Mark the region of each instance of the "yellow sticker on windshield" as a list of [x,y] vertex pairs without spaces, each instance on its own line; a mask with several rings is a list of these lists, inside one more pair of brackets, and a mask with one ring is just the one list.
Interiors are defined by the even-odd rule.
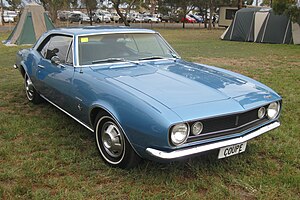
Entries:
[[82,37],[80,41],[83,43],[86,42],[90,41],[89,40],[89,38],[87,37]]

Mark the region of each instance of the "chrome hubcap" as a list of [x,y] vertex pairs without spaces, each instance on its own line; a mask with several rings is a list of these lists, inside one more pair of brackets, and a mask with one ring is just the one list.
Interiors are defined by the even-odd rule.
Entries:
[[26,94],[29,100],[32,100],[33,98],[34,93],[33,86],[33,85],[30,79],[26,76],[25,84]]
[[103,126],[102,131],[102,141],[105,151],[112,157],[116,158],[122,155],[124,144],[124,140],[121,134],[119,129],[114,123],[110,122],[106,122]]

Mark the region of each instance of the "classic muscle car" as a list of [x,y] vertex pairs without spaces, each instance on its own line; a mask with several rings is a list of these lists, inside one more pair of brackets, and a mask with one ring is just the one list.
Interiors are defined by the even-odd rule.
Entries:
[[95,134],[96,145],[103,160],[112,167],[128,168],[136,166],[141,158],[164,162],[188,157],[212,150],[219,150],[218,158],[223,158],[243,152],[246,148],[247,141],[264,133],[280,126],[279,118],[282,100],[278,94],[268,87],[248,77],[216,67],[184,61],[162,37],[159,33],[153,30],[103,26],[103,27],[64,28],[52,30],[44,34],[32,48],[20,50],[17,54],[16,63],[14,67],[19,69],[24,78],[26,96],[30,102],[36,104],[46,100],[84,126]]

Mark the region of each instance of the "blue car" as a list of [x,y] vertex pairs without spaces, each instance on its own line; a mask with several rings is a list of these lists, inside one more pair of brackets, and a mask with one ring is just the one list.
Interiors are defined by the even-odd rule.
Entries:
[[167,162],[189,157],[213,150],[219,150],[218,158],[225,158],[245,151],[248,140],[280,126],[279,117],[281,109],[282,99],[278,94],[268,87],[254,80],[239,74],[215,67],[184,61],[159,33],[153,30],[103,26],[99,27],[64,28],[52,30],[44,34],[32,48],[20,50],[17,54],[16,63],[14,67],[19,69],[24,78],[25,90],[28,100],[35,104],[46,101],[52,104],[89,130],[94,133],[96,146],[100,155],[106,163],[113,167],[128,168],[136,166],[142,158],[160,162]]

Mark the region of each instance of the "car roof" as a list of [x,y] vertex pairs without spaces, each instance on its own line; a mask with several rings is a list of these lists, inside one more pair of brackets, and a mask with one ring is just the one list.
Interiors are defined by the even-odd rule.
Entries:
[[86,26],[82,27],[75,27],[59,28],[51,30],[48,32],[49,34],[54,33],[66,34],[71,35],[75,35],[73,36],[79,35],[83,35],[107,33],[156,33],[156,31],[150,30],[148,29],[132,28],[124,26]]

